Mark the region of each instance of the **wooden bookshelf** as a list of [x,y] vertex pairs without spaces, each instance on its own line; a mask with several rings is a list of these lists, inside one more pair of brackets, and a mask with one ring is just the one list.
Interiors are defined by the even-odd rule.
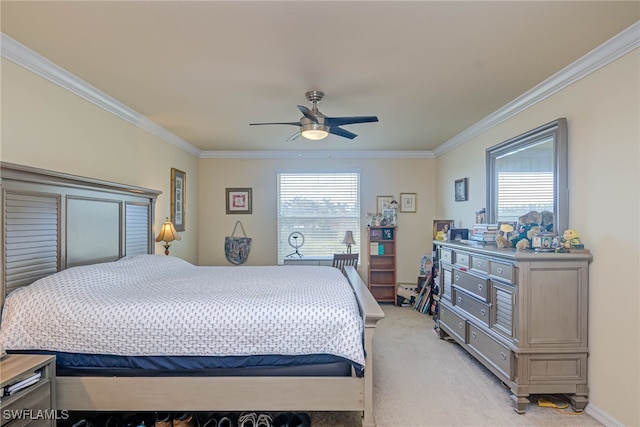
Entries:
[[368,286],[375,299],[380,302],[393,302],[395,306],[397,301],[396,282],[396,251],[397,227],[393,226],[369,226],[368,231]]

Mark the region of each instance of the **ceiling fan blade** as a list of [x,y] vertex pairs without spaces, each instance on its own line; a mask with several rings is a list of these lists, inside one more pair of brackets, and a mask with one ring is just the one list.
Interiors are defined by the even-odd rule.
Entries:
[[304,116],[311,120],[315,123],[318,123],[318,120],[314,113],[307,107],[306,106],[298,105],[298,108]]
[[299,131],[295,133],[288,138],[287,139],[286,141],[288,142],[293,141],[299,138],[301,134]]
[[325,124],[328,124],[330,126],[339,126],[351,124],[378,122],[378,116],[355,116],[353,117],[325,117]]
[[341,128],[332,126],[332,128],[331,126],[328,133],[333,134],[350,139],[354,139],[358,135],[356,134]]
[[299,126],[303,125],[299,122],[271,122],[269,123],[251,123],[248,125],[289,125]]

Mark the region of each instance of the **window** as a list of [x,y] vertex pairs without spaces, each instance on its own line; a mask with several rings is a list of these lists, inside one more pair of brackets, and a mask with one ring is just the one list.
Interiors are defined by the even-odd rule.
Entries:
[[[346,246],[341,243],[347,230],[352,231],[357,246],[360,242],[360,223],[359,172],[338,172],[318,173],[278,173],[278,200],[277,204],[278,228],[278,259],[280,263],[288,255],[295,253],[296,249],[289,244],[289,237],[294,231],[304,235],[304,244],[299,248],[299,252],[306,256],[328,256],[346,251]],[[300,243],[299,239],[292,239],[292,243]]]
[[553,172],[498,172],[498,196],[499,194],[497,217],[502,221],[517,221],[519,217],[530,211],[549,211],[553,212],[554,203],[553,199],[554,181],[553,183],[554,176]]

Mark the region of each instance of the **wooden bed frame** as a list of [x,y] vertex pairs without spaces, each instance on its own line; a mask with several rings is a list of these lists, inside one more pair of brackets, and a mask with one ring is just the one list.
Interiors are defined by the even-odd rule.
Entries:
[[[126,255],[154,253],[154,207],[159,191],[87,178],[7,163],[0,163],[0,180],[2,216],[0,250],[2,265],[0,302],[4,303],[4,296],[12,290],[69,267],[116,260]],[[346,267],[346,274],[354,290],[364,321],[365,368],[363,377],[212,377],[56,377],[55,390],[57,410],[96,411],[247,411],[362,411],[362,426],[375,426],[373,409],[373,338],[377,322],[385,316],[354,267]]]

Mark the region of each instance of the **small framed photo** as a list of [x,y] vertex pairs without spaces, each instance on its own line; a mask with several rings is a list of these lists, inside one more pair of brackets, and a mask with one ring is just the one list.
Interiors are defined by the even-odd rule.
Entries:
[[252,188],[226,188],[226,214],[252,214]]
[[467,178],[463,178],[461,179],[455,180],[455,186],[454,184],[455,194],[455,201],[466,201],[467,199]]
[[400,193],[400,212],[408,212],[415,213],[417,206],[416,207],[417,201],[417,193]]
[[433,239],[436,240],[443,241],[449,239],[449,231],[453,228],[454,222],[453,220],[433,220]]
[[391,228],[383,228],[382,231],[382,239],[385,240],[393,240],[393,229]]
[[386,210],[390,208],[390,203],[394,200],[393,196],[377,196],[377,213],[382,213]]
[[175,168],[171,168],[171,220],[176,230],[180,232],[185,231],[186,205],[186,173]]

